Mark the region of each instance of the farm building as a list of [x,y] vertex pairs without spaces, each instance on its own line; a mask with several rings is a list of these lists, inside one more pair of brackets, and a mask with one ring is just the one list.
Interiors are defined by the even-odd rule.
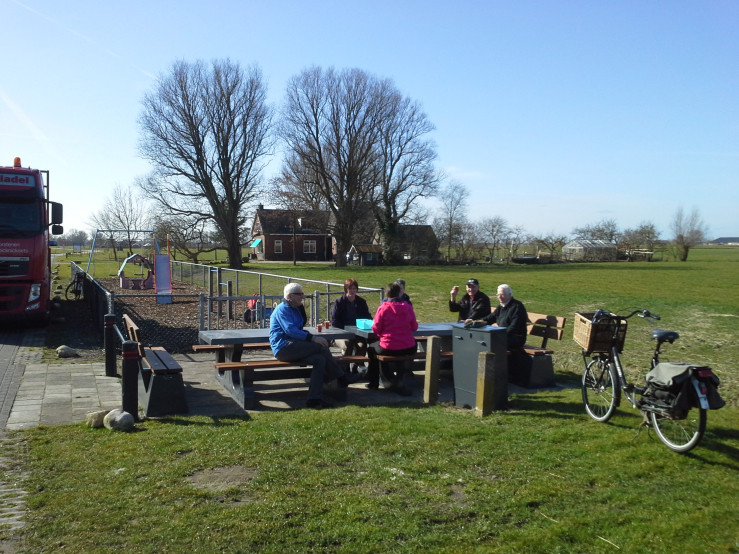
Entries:
[[562,248],[562,258],[567,261],[616,261],[617,257],[617,248],[615,244],[602,240],[592,240],[578,239],[570,242]]

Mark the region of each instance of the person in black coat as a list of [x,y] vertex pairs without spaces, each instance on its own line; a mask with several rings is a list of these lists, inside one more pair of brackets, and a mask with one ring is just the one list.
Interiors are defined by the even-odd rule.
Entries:
[[[358,289],[358,282],[354,279],[346,279],[344,286],[345,294],[335,301],[332,311],[331,318],[331,322],[334,327],[344,329],[346,325],[356,325],[356,319],[372,319],[372,315],[368,307],[366,300],[357,295]],[[353,339],[338,339],[334,342],[341,350],[341,355],[366,355],[367,349],[367,344],[362,338],[358,337]],[[355,373],[359,370],[357,364],[352,364],[352,372]]]
[[[521,349],[524,345],[526,341],[528,316],[527,312],[522,302],[514,298],[512,288],[506,284],[501,284],[497,290],[497,296],[499,304],[494,311],[481,318],[481,320],[488,324],[506,328],[506,332],[508,344],[508,349],[513,351]],[[474,323],[473,319],[468,319],[465,323]]]
[[489,297],[479,290],[479,283],[477,279],[472,278],[467,281],[466,288],[466,293],[459,302],[456,300],[459,290],[459,286],[454,286],[450,292],[449,310],[452,312],[459,312],[459,321],[471,319],[474,320],[479,320],[491,313],[491,305]]

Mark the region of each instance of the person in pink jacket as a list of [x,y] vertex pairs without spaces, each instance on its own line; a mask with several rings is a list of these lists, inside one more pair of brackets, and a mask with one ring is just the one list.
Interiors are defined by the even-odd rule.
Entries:
[[[370,359],[367,375],[369,381],[367,388],[374,389],[379,388],[380,372],[380,364],[376,357],[379,354],[403,356],[415,354],[417,350],[416,342],[413,333],[418,329],[418,324],[413,307],[409,302],[402,299],[401,295],[402,291],[400,285],[391,282],[386,288],[385,292],[387,300],[380,305],[375,315],[372,330],[379,340],[368,347],[368,354]],[[382,364],[382,370],[384,375],[391,384],[391,389],[403,396],[411,393],[403,386],[403,379],[404,373],[409,372],[412,362],[406,362],[394,364]],[[397,366],[396,371],[390,366]]]

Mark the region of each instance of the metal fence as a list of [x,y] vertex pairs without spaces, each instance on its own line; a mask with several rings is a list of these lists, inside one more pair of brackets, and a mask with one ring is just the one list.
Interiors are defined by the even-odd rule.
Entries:
[[[190,352],[192,345],[198,343],[198,330],[256,327],[267,327],[272,309],[281,301],[284,285],[290,282],[300,282],[306,294],[304,301],[310,325],[329,319],[332,303],[344,293],[343,284],[251,271],[227,269],[200,264],[172,261],[172,282],[188,283],[204,290],[198,294],[170,294],[171,303],[159,303],[155,291],[136,293],[121,293],[108,290],[88,274],[76,263],[72,261],[72,274],[85,273],[83,295],[102,338],[105,314],[115,314],[115,323],[120,335],[123,331],[122,314],[127,313],[139,327],[142,341],[145,346],[163,346],[173,353]],[[361,292],[377,294],[377,304],[383,300],[383,289],[360,287]]]

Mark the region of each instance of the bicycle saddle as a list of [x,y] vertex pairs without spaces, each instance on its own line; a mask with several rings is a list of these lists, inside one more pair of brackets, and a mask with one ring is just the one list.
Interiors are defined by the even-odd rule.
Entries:
[[672,343],[679,338],[678,332],[659,329],[654,329],[652,332],[652,338],[660,342],[667,342]]

